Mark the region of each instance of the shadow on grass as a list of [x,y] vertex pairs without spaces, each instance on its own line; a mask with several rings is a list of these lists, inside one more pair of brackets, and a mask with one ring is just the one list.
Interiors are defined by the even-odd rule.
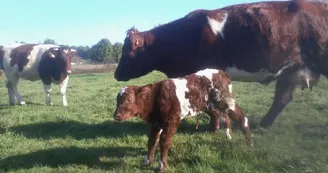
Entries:
[[[19,155],[13,156],[8,157],[0,161],[0,168],[6,171],[11,170],[23,169],[27,169],[35,167],[35,165],[51,167],[55,168],[68,165],[84,165],[90,167],[97,167],[109,169],[113,168],[120,167],[124,164],[123,158],[129,156],[137,156],[141,155],[142,149],[133,147],[122,147],[100,148],[84,148],[70,147],[68,148],[57,148],[46,150],[42,150],[26,154]],[[107,161],[106,158],[110,158],[110,161]]]
[[[83,139],[91,139],[99,137],[118,138],[127,135],[134,136],[147,135],[149,131],[149,126],[143,122],[131,122],[127,121],[123,122],[109,121],[105,123],[97,124],[91,124],[83,123],[75,121],[64,121],[62,122],[52,122],[32,124],[11,127],[9,130],[13,132],[18,134],[23,135],[28,138],[37,138],[46,139],[61,138],[70,137],[78,140]],[[209,128],[208,124],[200,124],[198,130],[195,129],[195,124],[192,123],[182,122],[178,130],[178,133],[192,133],[205,132]]]
[[328,133],[328,124],[304,124],[300,125],[296,125],[295,128],[298,131],[304,131],[303,133],[303,137],[314,140],[322,140],[327,139]]

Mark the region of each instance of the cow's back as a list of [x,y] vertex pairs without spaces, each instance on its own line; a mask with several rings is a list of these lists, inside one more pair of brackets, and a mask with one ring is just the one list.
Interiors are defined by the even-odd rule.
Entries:
[[22,78],[34,81],[39,79],[38,69],[39,63],[43,54],[52,47],[56,47],[58,46],[47,44],[15,44],[17,45],[13,45],[5,46],[3,47],[4,53],[3,63],[4,71],[10,75],[13,75],[13,73],[17,75]]

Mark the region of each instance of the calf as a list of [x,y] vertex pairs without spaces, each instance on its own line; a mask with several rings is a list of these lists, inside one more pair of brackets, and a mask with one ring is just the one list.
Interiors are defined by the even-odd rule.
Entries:
[[7,78],[7,84],[9,100],[10,104],[14,105],[16,101],[14,100],[17,98],[19,105],[27,105],[19,93],[17,88],[19,77],[31,81],[42,80],[44,88],[46,95],[46,105],[52,105],[51,101],[50,94],[52,90],[51,83],[60,84],[60,92],[62,96],[62,105],[67,106],[66,92],[69,76],[68,76],[71,72],[71,59],[76,51],[67,47],[59,46],[48,44],[13,44],[15,45],[0,46],[0,68],[4,71]]
[[115,119],[119,121],[126,120],[135,117],[140,118],[151,126],[150,135],[148,141],[148,153],[146,157],[146,164],[151,164],[154,160],[154,155],[159,139],[160,143],[161,154],[160,169],[165,168],[167,164],[168,151],[173,142],[173,137],[181,120],[187,117],[197,116],[202,111],[208,114],[211,118],[211,125],[218,126],[218,118],[223,118],[225,121],[227,139],[231,139],[231,127],[230,118],[238,123],[245,134],[247,140],[252,146],[252,141],[250,135],[250,130],[248,124],[248,120],[231,95],[231,80],[225,72],[213,69],[205,69],[192,74],[188,75],[183,78],[173,78],[142,86],[129,86],[121,89],[117,96],[117,106],[114,115]]

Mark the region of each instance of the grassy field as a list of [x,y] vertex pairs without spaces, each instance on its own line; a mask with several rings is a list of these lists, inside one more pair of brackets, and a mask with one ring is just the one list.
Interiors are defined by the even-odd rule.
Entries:
[[[158,165],[159,149],[156,155],[156,162],[151,166],[142,166],[147,149],[146,145],[147,141],[148,126],[138,119],[122,122],[115,122],[113,118],[113,112],[116,105],[115,97],[119,89],[123,86],[133,84],[141,85],[164,78],[161,73],[154,72],[146,76],[126,83],[115,81],[112,73],[94,74],[79,74],[71,75],[68,91],[68,100],[69,106],[65,108],[61,106],[58,86],[54,86],[52,97],[54,107],[44,106],[44,94],[41,82],[20,81],[19,90],[27,103],[27,107],[15,106],[8,106],[8,100],[4,80],[0,79],[0,172],[32,172],[43,173],[54,172],[58,173],[77,172],[99,173],[104,172],[130,173],[145,172],[154,172]],[[328,81],[322,77],[321,83],[312,92],[308,90],[302,91],[298,88],[295,98],[278,118],[272,127],[268,129],[261,129],[258,125],[259,121],[267,111],[272,101],[274,87],[272,83],[268,88],[259,84],[234,82],[233,93],[238,102],[250,118],[253,138],[255,143],[253,149],[247,148],[244,144],[244,137],[240,130],[233,128],[233,138],[231,142],[227,141],[222,130],[217,133],[207,132],[209,118],[202,114],[199,130],[195,130],[196,119],[186,119],[179,128],[174,140],[174,145],[169,152],[169,167],[166,172],[173,172],[210,173],[214,172],[233,173],[282,173],[286,172],[299,173],[321,173],[328,172],[328,100]]]

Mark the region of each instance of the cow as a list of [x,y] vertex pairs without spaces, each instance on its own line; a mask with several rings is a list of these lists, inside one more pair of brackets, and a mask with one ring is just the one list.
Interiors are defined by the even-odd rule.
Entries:
[[62,99],[62,106],[67,106],[68,105],[66,96],[66,92],[69,78],[69,74],[71,73],[71,59],[77,51],[66,46],[60,46],[49,44],[8,44],[0,47],[0,67],[4,72],[7,78],[7,82],[6,86],[8,90],[9,102],[12,106],[16,104],[16,98],[19,105],[26,105],[26,103],[18,91],[17,86],[20,78],[31,81],[35,81],[40,80],[42,81],[46,97],[45,101],[46,105],[52,105],[51,99],[50,95],[52,91],[52,83],[56,84],[60,84],[60,92]]
[[145,164],[152,164],[154,159],[155,150],[160,140],[161,161],[160,159],[159,169],[165,169],[168,165],[167,160],[169,148],[172,146],[174,135],[180,123],[184,118],[198,116],[200,112],[204,112],[210,115],[212,122],[219,122],[218,119],[222,119],[225,125],[226,129],[225,133],[227,138],[231,140],[231,119],[237,123],[243,131],[250,146],[254,145],[253,144],[247,118],[232,96],[231,89],[232,84],[228,75],[223,71],[215,69],[205,69],[181,78],[171,78],[140,86],[136,86],[132,85],[121,88],[117,96],[117,105],[114,114],[114,118],[118,121],[127,120],[136,117],[140,118],[151,126],[148,141],[148,152],[145,158]]
[[192,11],[184,16],[168,23],[158,26],[147,31],[139,32],[136,28],[128,30],[122,50],[122,55],[114,75],[115,79],[119,81],[125,81],[143,76],[154,70],[160,71],[168,77],[179,77],[196,72],[201,69],[208,68],[220,69],[226,71],[233,81],[256,82],[266,85],[276,80],[274,98],[270,109],[262,119],[259,125],[265,128],[270,127],[278,116],[293,98],[294,92],[300,83],[304,87],[310,87],[310,78],[314,80],[312,84],[318,82],[321,75],[328,77],[328,3],[321,1],[291,0],[289,1],[273,1],[249,3],[233,5],[213,10],[200,9]]

